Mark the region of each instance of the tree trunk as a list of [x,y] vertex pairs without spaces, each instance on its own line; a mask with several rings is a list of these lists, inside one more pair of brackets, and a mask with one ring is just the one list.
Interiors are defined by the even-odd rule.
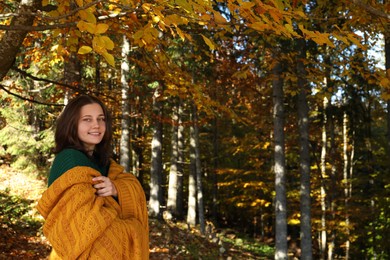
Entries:
[[195,226],[196,224],[196,200],[197,202],[196,195],[196,166],[195,157],[196,159],[195,150],[195,140],[193,140],[194,136],[193,131],[193,126],[190,126],[190,168],[189,172],[188,191],[188,199],[187,220],[187,224],[191,226]]
[[201,234],[204,235],[205,233],[205,226],[204,207],[202,177],[202,173],[200,156],[199,137],[199,133],[197,113],[197,109],[195,104],[192,104],[192,115],[193,131],[191,131],[192,134],[191,141],[195,143],[190,145],[194,150],[195,159],[194,157],[195,163],[196,179],[197,197],[198,219],[199,219],[200,229]]
[[152,217],[157,217],[158,219],[162,219],[161,205],[163,204],[162,181],[163,170],[162,165],[162,132],[163,132],[161,119],[162,117],[162,110],[163,108],[162,103],[159,99],[161,94],[161,85],[155,91],[153,99],[154,132],[153,135],[151,149],[152,153],[151,158],[151,165],[150,188],[149,211],[149,215]]
[[326,189],[325,185],[326,171],[327,144],[327,136],[326,127],[328,119],[327,120],[327,115],[328,99],[324,96],[323,103],[323,112],[322,133],[322,137],[321,160],[321,182],[320,187],[321,219],[321,224],[319,244],[320,258],[322,260],[324,260],[326,256],[327,235],[326,232]]
[[[330,222],[335,224],[336,216],[336,201],[337,193],[336,189],[337,185],[337,175],[336,177],[337,171],[336,164],[335,160],[337,151],[335,133],[335,121],[333,113],[330,113],[330,125],[329,129],[330,135],[330,155],[331,161],[330,159],[331,169],[331,176],[330,174],[331,180],[330,186],[335,188],[330,189],[329,194],[330,195],[329,202],[330,207],[329,208],[331,213],[330,216]],[[328,244],[328,260],[333,260],[334,256],[335,243],[336,233],[335,229],[330,230],[330,236]],[[333,111],[332,109],[328,111]]]
[[283,88],[282,69],[282,65],[280,61],[276,60],[272,70],[273,78],[272,84],[273,90],[273,99],[274,137],[274,156],[275,160],[274,164],[275,178],[275,216],[276,220],[275,227],[275,260],[283,260],[287,259],[288,248],[287,245],[287,209],[286,186],[285,148],[284,127],[284,104],[283,106],[284,98]]
[[[19,50],[23,43],[28,31],[16,30],[10,30],[5,32],[1,38],[0,45],[0,81],[4,78],[14,63]],[[32,26],[38,9],[41,4],[42,0],[26,0],[20,2],[18,9],[16,12],[18,14],[13,17],[11,22],[10,27],[15,26]]]
[[343,159],[344,163],[343,172],[344,196],[345,216],[345,228],[346,232],[345,251],[345,259],[348,260],[349,258],[350,243],[349,216],[349,181],[350,181],[348,177],[349,175],[349,168],[348,143],[348,132],[347,130],[348,120],[346,112],[344,112],[343,121]]
[[127,76],[129,73],[129,66],[128,57],[130,50],[130,45],[129,41],[125,35],[123,35],[122,51],[121,76],[122,98],[122,113],[121,126],[120,151],[120,164],[124,167],[126,172],[130,172],[131,168],[130,145],[130,133],[131,119],[130,115],[131,109],[129,95],[130,90],[129,85],[127,80]]
[[212,188],[213,186],[212,195],[213,202],[212,207],[212,214],[213,222],[217,227],[218,219],[218,178],[217,174],[218,164],[218,155],[219,151],[218,138],[218,119],[215,117],[213,121],[213,159]]
[[[386,75],[388,80],[390,80],[390,25],[388,22],[385,26],[384,39],[385,37],[385,61]],[[388,100],[387,101],[387,158],[390,158],[390,99]],[[385,4],[389,1],[384,1]],[[387,89],[388,92],[390,92],[390,89]],[[389,165],[390,167],[390,162]]]
[[[327,235],[327,224],[326,220],[327,216],[327,206],[326,201],[327,197],[326,182],[326,175],[327,177],[326,169],[328,153],[327,145],[328,141],[327,133],[329,102],[328,98],[325,96],[323,99],[323,107],[322,138],[321,161],[321,176],[320,189],[321,217],[321,224],[319,244],[320,256],[322,260],[326,259]],[[325,75],[324,79],[325,91],[332,92],[330,84],[331,84],[331,65],[330,56],[328,53],[329,48],[326,48],[326,54],[324,58],[325,64]],[[332,158],[329,163],[332,164],[332,174],[334,174],[332,177],[332,181],[335,181],[335,165]],[[334,126],[332,121],[331,133],[332,145],[335,145],[334,132]],[[330,244],[330,252],[328,251],[332,256],[332,253],[333,248]],[[332,147],[332,155],[334,155],[334,147]],[[335,233],[332,234],[335,235]]]
[[300,224],[301,254],[302,259],[308,260],[312,260],[312,248],[311,225],[311,203],[310,170],[310,162],[309,139],[309,108],[307,103],[308,87],[306,76],[306,71],[303,62],[306,57],[306,49],[304,40],[298,40],[298,44],[299,52],[297,64],[298,82],[298,86],[300,90],[298,94],[298,121],[300,140],[300,171],[301,175],[300,182],[300,209],[301,213]]
[[171,153],[170,168],[169,175],[168,190],[167,213],[168,211],[167,218],[170,219],[174,216],[177,216],[177,202],[178,196],[177,198],[178,186],[178,166],[177,168],[178,162],[178,105],[175,100],[172,109],[172,124],[171,147]]
[[[145,174],[145,170],[143,166],[144,160],[143,147],[141,143],[144,138],[145,133],[144,132],[144,127],[142,118],[140,116],[132,117],[132,129],[134,129],[132,136],[132,141],[130,147],[131,147],[132,163],[132,173],[137,177],[139,181],[143,184],[143,178]],[[142,96],[136,96],[133,101],[134,105],[134,110],[135,114],[139,115],[143,115],[143,101]],[[132,90],[130,88],[130,93]]]
[[177,208],[178,218],[183,219],[184,209],[184,183],[183,185],[184,179],[184,127],[182,122],[183,114],[184,114],[183,109],[183,104],[181,100],[179,98],[178,113],[178,120],[177,143],[177,150],[178,156],[177,154],[178,159],[177,170],[178,173],[177,178]]

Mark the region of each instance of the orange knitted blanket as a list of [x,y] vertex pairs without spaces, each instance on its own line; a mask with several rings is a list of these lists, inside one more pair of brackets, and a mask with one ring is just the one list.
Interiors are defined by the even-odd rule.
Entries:
[[43,231],[53,248],[51,259],[149,259],[148,218],[144,191],[138,181],[132,174],[124,173],[123,168],[112,160],[108,176],[113,181],[118,192],[118,202],[112,197],[100,197],[95,194],[96,190],[92,185],[92,178],[101,174],[97,171],[88,167],[81,166],[70,169],[60,177],[43,193],[42,197],[38,202],[38,210],[45,219]]

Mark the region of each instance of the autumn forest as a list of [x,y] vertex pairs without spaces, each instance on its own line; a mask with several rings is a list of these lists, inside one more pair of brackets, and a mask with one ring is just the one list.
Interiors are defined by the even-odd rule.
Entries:
[[390,203],[390,7],[389,1],[343,0],[268,1],[252,0],[159,0],[153,1],[131,0],[75,0],[67,1],[45,0],[1,0],[0,9],[0,165],[45,181],[53,158],[53,131],[56,120],[65,104],[73,97],[82,94],[97,96],[110,108],[114,121],[113,153],[116,160],[139,179],[146,193],[150,220],[183,222],[205,235],[224,229],[230,229],[267,244],[273,248],[272,259],[288,259],[294,256],[300,259],[389,259]]

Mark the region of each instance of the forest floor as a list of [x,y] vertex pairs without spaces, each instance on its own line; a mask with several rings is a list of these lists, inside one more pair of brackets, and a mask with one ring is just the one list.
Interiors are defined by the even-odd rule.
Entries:
[[[36,176],[30,176],[13,170],[5,166],[0,166],[0,260],[5,259],[47,259],[51,249],[50,245],[42,233],[43,220],[36,209],[36,203],[46,187],[44,180],[37,180]],[[236,259],[273,259],[273,248],[265,243],[241,236],[230,229],[216,231],[206,236],[202,236],[197,229],[188,228],[186,224],[181,222],[159,221],[150,218],[150,259]]]

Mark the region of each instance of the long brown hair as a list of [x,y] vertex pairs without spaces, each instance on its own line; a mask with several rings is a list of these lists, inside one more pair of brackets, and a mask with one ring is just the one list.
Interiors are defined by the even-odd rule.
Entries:
[[110,114],[106,106],[97,98],[92,96],[82,95],[71,100],[66,106],[57,120],[55,135],[55,142],[56,144],[54,152],[58,153],[67,148],[71,148],[76,149],[88,155],[81,141],[78,136],[78,124],[80,116],[80,112],[82,107],[89,104],[99,104],[103,111],[105,118],[106,130],[101,142],[95,146],[93,157],[100,166],[107,166],[111,156],[112,120]]

